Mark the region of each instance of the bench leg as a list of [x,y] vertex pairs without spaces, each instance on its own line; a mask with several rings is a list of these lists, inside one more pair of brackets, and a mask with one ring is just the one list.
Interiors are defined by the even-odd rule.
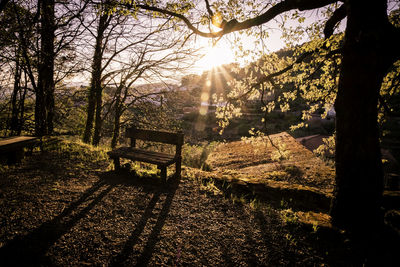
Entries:
[[113,158],[115,169],[115,171],[119,171],[120,169],[120,161],[119,157],[115,157],[117,158]]
[[161,171],[161,176],[162,182],[166,183],[164,182],[166,182],[167,174],[167,168],[165,167],[160,167]]
[[7,165],[13,165],[21,162],[24,156],[24,150],[23,148],[19,148],[15,150],[8,153],[7,161]]
[[175,174],[177,179],[180,179],[181,177],[181,160],[177,160],[179,161],[176,161],[176,172]]

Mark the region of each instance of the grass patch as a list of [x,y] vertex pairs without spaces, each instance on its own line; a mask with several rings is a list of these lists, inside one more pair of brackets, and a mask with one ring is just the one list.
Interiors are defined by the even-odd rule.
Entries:
[[219,143],[217,142],[211,142],[209,143],[204,143],[199,145],[195,145],[185,144],[183,147],[183,165],[208,171],[212,170],[212,166],[209,164],[207,162],[208,157],[211,153],[216,148]]
[[281,210],[280,213],[282,221],[286,224],[293,224],[298,223],[298,218],[295,212],[291,209],[283,209],[285,210]]
[[[96,162],[104,160],[108,160],[108,156],[107,153],[109,149],[105,147],[99,146],[98,147],[83,143],[80,139],[76,140],[61,139],[56,145],[52,144],[52,149],[56,150],[60,153],[63,153],[67,155],[72,159],[87,161]],[[44,143],[44,151],[46,146]]]

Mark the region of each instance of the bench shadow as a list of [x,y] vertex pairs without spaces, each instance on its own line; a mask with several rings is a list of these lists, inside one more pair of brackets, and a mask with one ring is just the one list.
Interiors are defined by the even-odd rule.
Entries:
[[164,225],[176,192],[181,180],[171,176],[167,181],[167,183],[163,183],[159,177],[139,177],[132,172],[121,170],[117,172],[113,171],[100,174],[101,179],[111,184],[123,184],[124,186],[141,187],[143,191],[149,194],[153,194],[151,199],[144,210],[142,215],[135,227],[135,228],[128,238],[119,254],[113,257],[110,261],[110,266],[119,266],[124,265],[125,261],[130,258],[134,247],[138,242],[149,220],[153,216],[153,211],[157,203],[161,201],[161,196],[165,195],[165,199],[161,209],[157,216],[157,220],[153,227],[140,255],[136,261],[136,266],[147,266],[154,252],[154,248],[159,240],[160,233]]
[[132,187],[141,188],[145,192],[155,192],[166,193],[170,192],[173,188],[178,186],[180,181],[179,181],[173,176],[169,176],[166,183],[162,181],[161,177],[152,175],[140,176],[133,171],[122,169],[118,171],[97,172],[97,176],[106,184],[114,186],[118,185],[122,185],[128,187]]
[[[71,203],[69,207],[65,209],[58,215],[52,219],[45,222],[37,228],[25,235],[21,235],[17,236],[0,248],[0,256],[1,262],[7,266],[21,266],[52,265],[51,261],[45,256],[46,253],[51,246],[56,243],[58,239],[66,233],[112,190],[113,186],[105,184],[103,180],[96,183],[82,194],[79,199]],[[86,202],[90,202],[87,204],[83,204]]]

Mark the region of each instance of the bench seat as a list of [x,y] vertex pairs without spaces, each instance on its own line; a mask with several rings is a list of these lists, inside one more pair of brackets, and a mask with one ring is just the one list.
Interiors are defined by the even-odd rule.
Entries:
[[[167,167],[170,165],[175,164],[175,175],[177,179],[180,179],[181,172],[182,152],[182,148],[184,141],[184,136],[182,132],[175,133],[159,131],[140,129],[133,127],[126,129],[125,137],[130,138],[130,147],[120,147],[108,152],[109,157],[114,161],[115,170],[118,171],[120,168],[120,158],[126,158],[134,161],[138,161],[156,165],[161,172],[161,177],[164,182],[166,182],[167,174]],[[139,140],[153,142],[175,145],[175,154],[169,154],[136,148],[136,140]]]
[[127,147],[121,147],[108,152],[109,158],[115,158],[120,157],[127,158],[134,161],[139,161],[154,164],[163,167],[168,166],[176,162],[177,158],[173,155],[163,153],[140,149]]
[[5,155],[7,160],[7,164],[10,165],[14,164],[18,162],[23,158],[24,154],[23,155],[24,148],[30,148],[29,154],[31,155],[34,147],[40,145],[41,145],[41,141],[38,137],[24,136],[14,136],[16,137],[11,137],[0,139],[0,157]]
[[0,140],[0,153],[14,151],[17,149],[24,147],[31,147],[36,146],[40,144],[40,140],[39,139],[35,137],[25,136],[19,136],[17,137],[12,137],[1,139]]

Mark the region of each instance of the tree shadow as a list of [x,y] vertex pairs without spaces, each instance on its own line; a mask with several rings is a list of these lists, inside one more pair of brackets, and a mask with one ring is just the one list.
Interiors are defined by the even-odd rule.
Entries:
[[[251,232],[251,228],[249,227],[244,229],[245,238],[244,240],[246,249],[242,250],[241,252],[243,256],[246,260],[248,266],[260,266],[261,264],[255,252],[248,249],[254,246],[255,241],[253,237]],[[230,252],[228,247],[222,246],[224,247],[221,247],[223,258],[224,256],[225,264],[228,266],[232,266],[236,265],[233,261],[232,257],[229,254],[233,252]],[[243,203],[239,202],[235,203],[235,207],[240,214],[246,214],[246,212],[244,208]],[[250,221],[247,222],[250,223]]]
[[[66,233],[112,190],[113,185],[106,185],[103,181],[99,181],[83,193],[79,199],[71,203],[69,207],[65,209],[58,215],[54,218],[44,223],[26,235],[16,236],[13,240],[9,241],[6,245],[0,248],[0,259],[5,266],[25,266],[48,265],[53,265],[45,255],[49,248],[56,243],[58,239]],[[87,204],[83,204],[86,202],[90,202]]]
[[[255,210],[254,213],[255,221],[259,228],[261,233],[262,238],[264,243],[268,245],[272,251],[271,255],[275,255],[269,259],[272,265],[282,265],[281,259],[284,259],[290,261],[292,260],[287,251],[283,249],[281,245],[276,244],[276,240],[280,238],[280,233],[276,232],[270,228],[272,223],[278,225],[279,223],[275,221],[268,221],[265,216],[264,212],[260,210]],[[295,262],[291,262],[291,264],[296,265]]]
[[114,257],[110,260],[110,266],[121,266],[130,257],[134,247],[138,242],[150,218],[157,203],[160,199],[162,195],[165,195],[165,200],[158,215],[157,220],[135,265],[140,266],[147,266],[153,254],[154,250],[167,217],[173,200],[180,183],[180,179],[172,178],[165,183],[162,182],[159,178],[151,177],[139,177],[130,172],[123,171],[118,173],[114,172],[103,173],[101,177],[108,182],[122,184],[126,186],[130,186],[141,187],[145,192],[154,194],[153,195],[136,226],[135,229],[128,238],[119,254]]

